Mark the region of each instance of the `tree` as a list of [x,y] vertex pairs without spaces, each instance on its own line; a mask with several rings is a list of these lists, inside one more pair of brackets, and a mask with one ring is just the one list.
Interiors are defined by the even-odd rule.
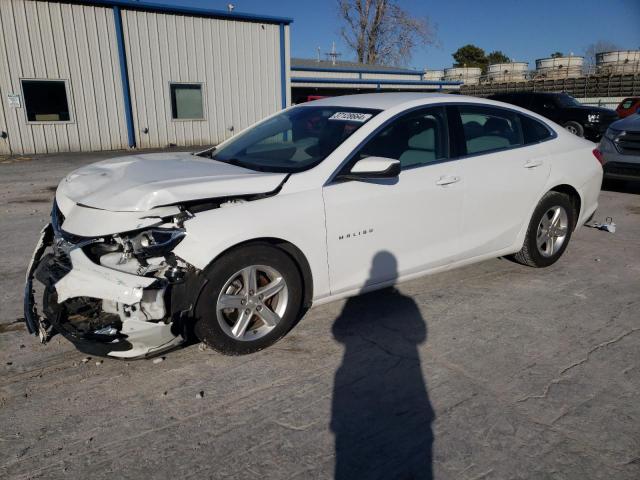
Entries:
[[509,63],[510,61],[509,57],[506,56],[502,51],[498,50],[496,51],[490,52],[486,57],[486,61],[487,65],[495,64],[500,63]]
[[472,44],[467,44],[456,51],[452,55],[455,61],[454,67],[475,67],[486,68],[487,60],[485,53],[483,49]]
[[563,52],[557,51],[550,55],[551,58],[559,58],[564,56]]
[[598,53],[612,51],[621,50],[621,47],[611,42],[603,40],[600,40],[596,42],[589,45],[584,48],[585,61],[587,65],[594,65],[596,62],[596,56]]
[[427,17],[418,18],[410,14],[399,6],[396,0],[337,0],[338,4],[339,15],[343,22],[340,33],[345,42],[354,52],[358,62],[370,64],[395,65],[408,65],[413,51],[417,46],[428,46],[436,42],[435,28]]

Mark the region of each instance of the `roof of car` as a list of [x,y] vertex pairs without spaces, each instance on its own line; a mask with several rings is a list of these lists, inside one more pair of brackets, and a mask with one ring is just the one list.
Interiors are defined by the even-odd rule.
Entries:
[[386,93],[373,93],[330,97],[303,104],[311,106],[324,106],[379,109],[384,110],[407,103],[423,100],[427,103],[437,103],[441,101],[467,101],[474,102],[483,101],[479,98],[458,95],[435,93],[403,92],[390,92]]

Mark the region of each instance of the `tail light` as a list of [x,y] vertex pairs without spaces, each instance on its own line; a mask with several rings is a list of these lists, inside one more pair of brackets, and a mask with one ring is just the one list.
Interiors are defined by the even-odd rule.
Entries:
[[598,160],[601,165],[604,165],[604,160],[602,152],[597,148],[596,147],[593,151],[593,154],[597,160]]

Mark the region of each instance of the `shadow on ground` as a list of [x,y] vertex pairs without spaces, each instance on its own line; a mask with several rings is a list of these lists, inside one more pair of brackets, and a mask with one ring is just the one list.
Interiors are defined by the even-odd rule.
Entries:
[[[414,300],[391,288],[348,299],[333,326],[333,335],[345,348],[342,362],[335,375],[332,406],[331,429],[335,436],[335,479],[432,479],[433,412],[418,353],[418,345],[426,341],[427,327]],[[380,252],[375,256],[371,269],[371,278],[380,278],[375,271],[397,272],[395,259],[389,252]]]

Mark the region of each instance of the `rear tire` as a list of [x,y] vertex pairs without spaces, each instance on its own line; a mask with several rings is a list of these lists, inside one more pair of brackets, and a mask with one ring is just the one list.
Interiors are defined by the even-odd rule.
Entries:
[[241,247],[226,254],[209,266],[205,272],[207,282],[198,298],[195,308],[195,335],[205,344],[226,355],[239,355],[252,353],[263,349],[278,341],[294,326],[301,312],[302,296],[302,280],[295,262],[282,250],[267,244],[255,244]]
[[575,135],[579,137],[584,137],[584,130],[583,126],[579,123],[574,121],[569,121],[564,124],[564,128]]
[[568,245],[575,225],[577,213],[569,195],[553,191],[549,191],[543,196],[535,210],[530,221],[522,249],[512,257],[515,261],[524,265],[540,268],[552,265],[562,256]]

